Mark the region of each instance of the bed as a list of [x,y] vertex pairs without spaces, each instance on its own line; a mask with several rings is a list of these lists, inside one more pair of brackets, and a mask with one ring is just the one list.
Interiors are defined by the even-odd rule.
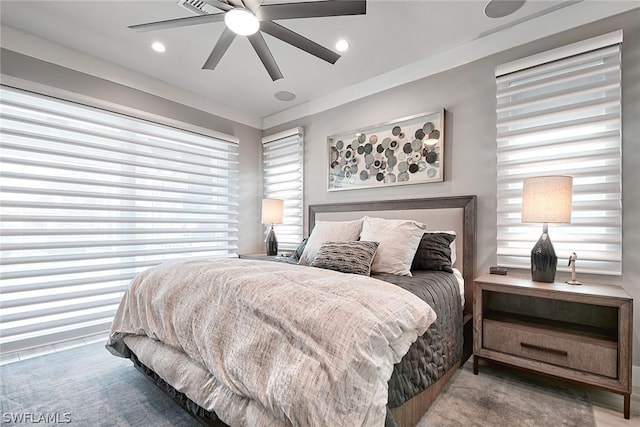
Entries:
[[[446,230],[456,234],[453,260],[454,274],[443,271],[417,271],[416,259],[411,267],[412,277],[393,274],[356,275],[286,263],[229,259],[212,261],[199,259],[152,268],[135,279],[121,303],[107,347],[115,355],[131,358],[135,366],[203,424],[224,426],[223,419],[234,425],[381,425],[402,427],[415,425],[458,367],[470,356],[472,291],[475,256],[475,195],[440,198],[314,205],[309,206],[309,231],[329,223],[348,223],[366,217],[390,222],[404,220],[426,223],[429,231]],[[212,278],[216,276],[216,294],[201,298],[195,297]],[[292,340],[290,330],[301,337]],[[255,300],[261,307],[249,306]],[[348,317],[357,312],[365,315]]]

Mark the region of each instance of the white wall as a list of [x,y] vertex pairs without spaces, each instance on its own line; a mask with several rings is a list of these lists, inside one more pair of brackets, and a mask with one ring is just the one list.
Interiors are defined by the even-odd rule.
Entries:
[[[362,201],[474,194],[478,196],[477,239],[477,274],[483,273],[496,263],[496,221],[495,84],[494,71],[496,65],[619,29],[624,30],[623,57],[623,228],[623,277],[580,277],[584,281],[592,281],[621,284],[636,301],[640,301],[640,145],[637,140],[640,133],[640,50],[637,43],[640,38],[640,10],[636,10],[543,39],[501,53],[316,114],[286,123],[264,131],[267,135],[297,126],[305,127],[305,205],[346,201]],[[446,109],[445,181],[441,183],[419,184],[394,187],[335,192],[326,192],[326,137],[343,131],[360,128],[423,112],[433,111],[443,107]],[[634,365],[640,365],[640,309],[636,308],[634,319]],[[564,280],[564,276],[560,273],[557,278]]]

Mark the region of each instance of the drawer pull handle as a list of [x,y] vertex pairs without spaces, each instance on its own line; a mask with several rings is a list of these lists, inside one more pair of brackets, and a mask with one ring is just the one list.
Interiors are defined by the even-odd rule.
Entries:
[[521,342],[520,344],[522,347],[546,352],[563,356],[568,356],[568,353],[565,351],[549,348],[527,343]]

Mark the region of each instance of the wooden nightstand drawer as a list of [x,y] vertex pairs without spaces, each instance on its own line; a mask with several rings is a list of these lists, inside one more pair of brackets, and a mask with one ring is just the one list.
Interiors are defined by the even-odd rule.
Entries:
[[613,378],[617,378],[617,360],[618,354],[616,342],[594,337],[587,337],[580,335],[556,331],[541,327],[536,327],[493,320],[485,319],[483,326],[483,347],[490,349],[543,362]]

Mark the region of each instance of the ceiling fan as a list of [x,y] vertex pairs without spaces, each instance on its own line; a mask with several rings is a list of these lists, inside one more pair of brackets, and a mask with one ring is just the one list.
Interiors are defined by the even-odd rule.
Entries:
[[366,14],[366,0],[331,0],[261,5],[263,0],[201,0],[205,3],[223,11],[219,13],[187,17],[134,25],[127,27],[139,31],[150,31],[223,21],[227,25],[202,68],[214,70],[236,35],[247,36],[251,44],[273,81],[284,78],[261,33],[266,33],[332,64],[339,59],[340,55],[305,37],[272,21],[291,19]]

